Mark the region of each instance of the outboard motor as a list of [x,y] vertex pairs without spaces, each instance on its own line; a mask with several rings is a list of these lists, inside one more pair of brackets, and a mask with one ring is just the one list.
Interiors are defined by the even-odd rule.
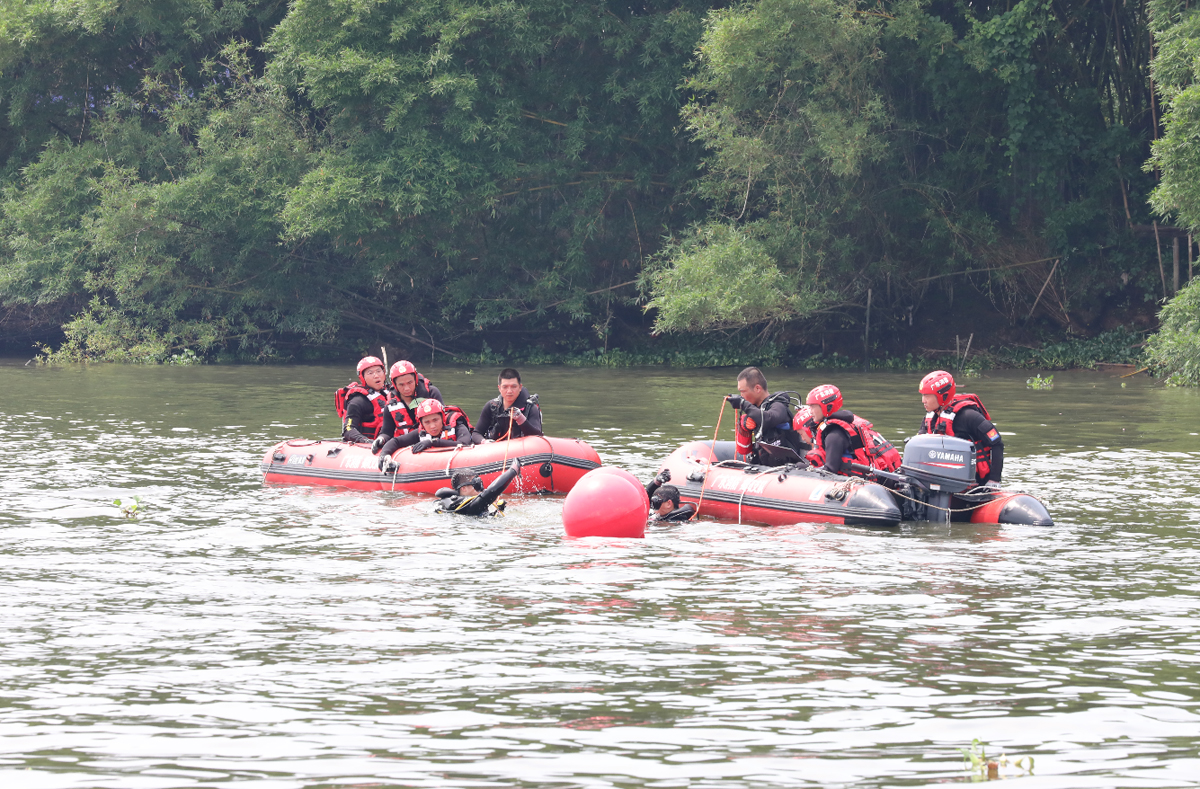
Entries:
[[[931,434],[922,434],[909,439],[905,446],[902,466],[900,472],[913,480],[926,490],[924,498],[927,504],[942,508],[950,508],[952,495],[962,493],[976,486],[976,470],[975,449],[971,442],[960,438]],[[944,520],[940,514],[930,518],[927,510],[925,514],[913,513],[919,517],[930,520]],[[947,512],[944,519],[949,520]]]

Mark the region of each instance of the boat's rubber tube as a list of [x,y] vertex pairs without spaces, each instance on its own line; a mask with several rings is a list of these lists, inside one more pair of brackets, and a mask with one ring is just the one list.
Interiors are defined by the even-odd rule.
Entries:
[[367,490],[395,490],[430,493],[448,485],[452,475],[459,471],[468,471],[481,476],[485,485],[490,484],[501,471],[505,458],[520,458],[523,469],[509,490],[513,493],[564,493],[569,491],[583,474],[602,465],[599,456],[585,441],[538,435],[465,447],[431,449],[415,454],[407,447],[396,451],[392,457],[398,466],[394,472],[384,473],[379,470],[379,456],[372,454],[369,445],[347,443],[337,440],[292,440],[279,443],[265,453],[261,467],[265,483],[338,486]]
[[[700,504],[699,516],[767,525],[784,525],[805,522],[894,526],[901,520],[900,510],[890,493],[880,485],[811,468],[786,468],[749,465],[734,461],[734,442],[717,442],[710,453],[710,442],[696,441],[679,447],[661,466],[671,471],[671,484],[679,488],[681,500]],[[699,499],[703,485],[703,503]]]
[[1018,524],[1040,526],[1053,526],[1053,521],[1046,508],[1040,500],[1028,494],[1019,493],[999,492],[993,500],[972,512],[971,523]]

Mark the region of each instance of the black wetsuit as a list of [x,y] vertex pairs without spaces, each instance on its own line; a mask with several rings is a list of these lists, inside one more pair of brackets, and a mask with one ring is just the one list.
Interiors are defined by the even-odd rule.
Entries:
[[502,513],[507,503],[502,501],[492,506],[496,500],[520,472],[521,465],[515,458],[509,468],[480,493],[473,496],[462,496],[450,488],[440,489],[436,495],[440,498],[435,512],[476,516]]
[[[791,448],[800,458],[803,454],[803,443],[799,435],[792,427],[792,415],[789,408],[786,395],[772,396],[764,400],[765,409],[744,400],[739,409],[752,419],[761,429],[756,441],[760,443]],[[757,451],[757,446],[752,455],[753,462],[765,465],[781,465],[764,452]]]
[[[473,430],[477,443],[486,438],[495,440],[504,439],[508,434],[510,417],[509,410],[503,407],[502,397],[497,397],[485,404],[479,419]],[[542,417],[538,403],[529,403],[530,394],[523,385],[512,406],[523,412],[526,418],[524,424],[512,424],[511,438],[542,435]]]
[[[953,427],[954,436],[991,448],[991,454],[988,473],[986,479],[980,479],[979,482],[993,481],[999,483],[1002,477],[1004,454],[1003,440],[996,428],[980,411],[973,407],[965,407],[954,416]],[[924,421],[918,434],[926,433]]]
[[[653,514],[650,520],[661,522],[682,522],[690,520],[696,513],[696,506],[688,501],[687,503],[682,503],[669,513],[664,516],[652,510]],[[655,493],[662,485],[653,479],[651,482],[646,484],[645,489],[648,496],[653,497]]]
[[[374,416],[374,407],[372,401],[366,396],[358,393],[350,395],[345,404],[346,415],[343,421],[343,429],[342,440],[351,443],[371,443],[374,438],[362,432],[364,423],[372,420]],[[390,413],[384,408],[381,425],[376,435],[392,436],[395,431],[395,422]]]

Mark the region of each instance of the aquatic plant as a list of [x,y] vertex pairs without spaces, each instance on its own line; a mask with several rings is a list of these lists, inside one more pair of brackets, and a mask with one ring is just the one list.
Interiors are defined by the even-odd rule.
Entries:
[[1048,390],[1053,388],[1053,375],[1044,376],[1037,374],[1026,380],[1027,388],[1037,390]]
[[119,508],[120,512],[128,519],[134,519],[140,515],[145,509],[141,502],[140,496],[134,496],[131,502],[125,503],[120,499],[114,500],[113,505]]
[[977,738],[972,740],[971,746],[959,749],[963,757],[965,769],[972,774],[973,780],[990,780],[1000,778],[1000,768],[1011,765],[1028,775],[1032,775],[1035,759],[1031,756],[1024,756],[1011,760],[1002,752],[998,758],[988,759],[986,752],[986,744]]

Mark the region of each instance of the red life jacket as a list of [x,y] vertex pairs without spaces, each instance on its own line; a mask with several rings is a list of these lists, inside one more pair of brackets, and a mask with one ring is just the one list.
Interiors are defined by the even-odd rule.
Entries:
[[[413,412],[416,408],[407,406],[397,397],[390,397],[386,407],[391,414],[395,423],[396,429],[395,436],[401,436],[420,428]],[[413,397],[414,403],[419,398]]]
[[[839,427],[846,432],[850,440],[848,449],[851,454],[843,456],[843,460],[849,461],[884,471],[893,472],[899,469],[902,463],[902,458],[898,450],[875,430],[870,422],[857,415],[853,415],[853,422],[848,422],[842,419],[831,417],[822,422],[814,439],[816,444],[815,451],[819,452],[823,466],[825,455],[824,441],[826,429],[831,425]],[[854,472],[845,470],[846,475],[858,475]]]
[[[956,394],[943,410],[936,412],[927,413],[921,432],[956,437],[953,428],[954,417],[961,411],[967,408],[973,408],[979,411],[990,421],[990,416],[978,396],[974,394]],[[970,439],[976,448],[976,460],[977,480],[982,481],[987,480],[990,469],[991,446],[981,441]]]
[[361,434],[369,438],[375,438],[382,426],[386,397],[384,391],[373,391],[360,382],[353,382],[335,391],[335,410],[339,418],[344,421],[347,415],[346,408],[349,399],[354,395],[360,395],[366,397],[373,406],[372,420],[362,422]]
[[[450,405],[443,405],[443,414],[444,428],[442,437],[454,439],[455,428],[460,422],[465,425],[469,432],[472,428],[468,417],[458,406]],[[449,435],[445,435],[448,431]]]

